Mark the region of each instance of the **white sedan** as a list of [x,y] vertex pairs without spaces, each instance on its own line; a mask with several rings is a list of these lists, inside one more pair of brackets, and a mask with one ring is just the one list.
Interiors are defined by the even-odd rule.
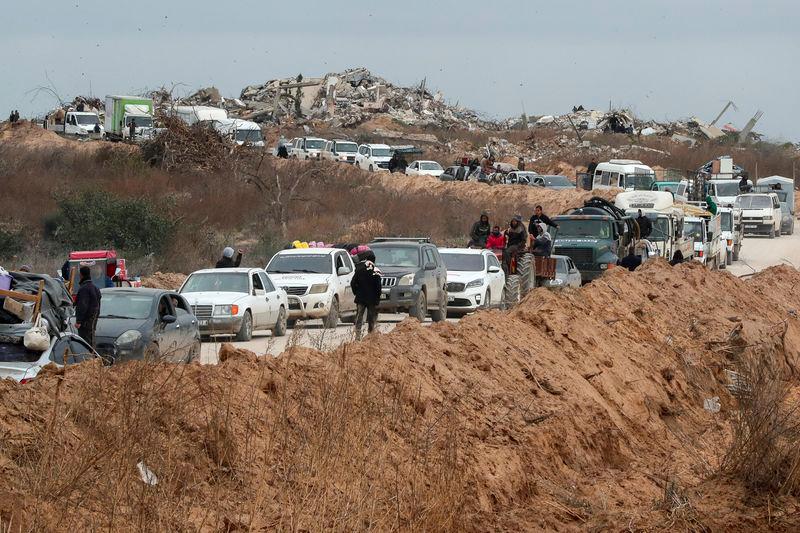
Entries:
[[447,267],[447,288],[448,300],[447,309],[449,313],[458,314],[463,314],[502,303],[504,298],[505,275],[496,256],[490,250],[451,248],[440,248],[439,252]]
[[411,163],[406,169],[406,175],[414,176],[429,175],[427,176],[439,177],[444,173],[444,169],[439,163],[434,161],[419,160]]
[[563,288],[567,287],[580,288],[582,280],[581,274],[570,257],[562,255],[552,255],[551,258],[556,260],[556,274],[555,279],[549,280],[544,280],[543,286],[549,288]]
[[223,335],[235,336],[237,341],[250,341],[255,329],[271,330],[274,336],[286,335],[289,305],[287,294],[283,289],[277,287],[263,269],[251,268],[221,268],[196,271],[187,278],[179,291],[189,303],[198,321],[201,336]]

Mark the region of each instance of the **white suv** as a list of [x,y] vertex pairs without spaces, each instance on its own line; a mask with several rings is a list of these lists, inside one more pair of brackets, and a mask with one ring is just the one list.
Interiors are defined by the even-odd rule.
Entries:
[[355,142],[343,140],[331,140],[326,143],[322,153],[322,158],[328,160],[348,163],[353,164],[358,150],[358,146]]
[[274,255],[265,269],[275,282],[285,290],[290,297],[294,296],[298,298],[289,305],[289,320],[321,318],[326,328],[335,328],[343,314],[352,315],[356,310],[353,293],[350,284],[354,274],[355,266],[350,256],[345,250],[330,248],[305,248],[283,250]]
[[462,314],[474,311],[479,308],[500,304],[504,301],[505,276],[502,270],[500,262],[492,251],[483,249],[439,248],[439,252],[447,268],[447,292],[448,298],[447,309],[449,313],[457,313]]
[[742,209],[742,221],[745,234],[764,234],[772,238],[781,235],[782,212],[778,196],[774,193],[750,193],[737,196],[734,205],[735,209]]
[[367,170],[371,172],[385,170],[389,170],[389,162],[392,156],[392,150],[388,145],[382,144],[364,144],[359,147],[355,160],[355,166]]
[[315,159],[320,159],[322,151],[327,140],[321,138],[305,137],[301,137],[294,139],[291,151],[289,155],[292,158],[304,160]]
[[236,336],[237,341],[250,341],[254,330],[271,330],[274,336],[285,336],[287,325],[289,300],[284,290],[277,287],[263,269],[253,268],[221,268],[196,271],[185,280],[179,291],[189,303],[198,321],[201,336],[222,335]]

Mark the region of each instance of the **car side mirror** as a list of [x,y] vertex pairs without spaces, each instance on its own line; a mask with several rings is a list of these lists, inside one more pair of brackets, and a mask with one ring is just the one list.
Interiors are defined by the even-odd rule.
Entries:
[[427,271],[431,271],[436,269],[436,265],[433,263],[427,263],[424,265],[424,269]]
[[177,317],[173,315],[164,315],[161,317],[161,321],[166,324],[171,324],[176,322],[177,321]]
[[500,268],[496,266],[490,266],[488,269],[488,273],[496,273],[500,272]]
[[345,267],[340,267],[337,269],[337,273],[339,276],[343,276],[346,275],[350,273],[349,269]]

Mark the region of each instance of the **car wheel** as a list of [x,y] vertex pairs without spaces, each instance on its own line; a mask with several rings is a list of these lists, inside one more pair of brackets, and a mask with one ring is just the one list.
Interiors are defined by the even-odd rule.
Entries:
[[200,339],[196,339],[195,343],[192,346],[189,351],[187,358],[187,363],[198,362],[200,361],[201,353],[201,343]]
[[492,304],[491,299],[491,292],[488,288],[484,296],[484,300],[483,303],[481,307],[485,309],[489,308]]
[[726,265],[731,265],[733,261],[733,251],[728,251],[726,254]]
[[143,357],[145,361],[152,362],[158,361],[160,358],[160,352],[158,344],[154,342],[150,344],[145,348]]
[[244,315],[240,329],[236,336],[235,340],[239,342],[246,342],[252,339],[252,332],[253,327],[252,316],[249,310],[247,310]]
[[332,302],[330,311],[328,315],[323,319],[323,324],[326,329],[331,329],[335,328],[338,324],[339,320],[339,304],[338,299],[334,298]]
[[273,330],[273,335],[277,337],[281,337],[286,335],[287,327],[287,313],[285,308],[282,305],[279,310],[278,318],[275,326]]
[[410,315],[416,318],[421,322],[424,321],[427,314],[427,300],[426,295],[424,291],[420,291],[420,292],[414,306],[408,310]]
[[768,236],[770,239],[774,239],[775,237],[775,231],[774,227],[770,229],[770,232]]
[[445,292],[444,298],[440,299],[439,306],[437,309],[431,312],[431,317],[433,322],[440,322],[445,320],[447,316],[447,297]]
[[737,247],[735,247],[733,251],[732,257],[733,261],[738,261],[739,259],[739,248]]

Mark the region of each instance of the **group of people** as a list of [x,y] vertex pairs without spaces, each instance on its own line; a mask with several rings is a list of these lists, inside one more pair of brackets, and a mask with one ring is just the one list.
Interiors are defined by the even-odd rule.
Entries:
[[499,225],[491,225],[488,212],[482,212],[478,221],[473,224],[470,234],[469,248],[485,248],[502,254],[504,271],[510,273],[512,260],[521,252],[528,248],[534,256],[550,257],[552,250],[552,238],[547,227],[558,228],[557,224],[543,213],[542,205],[537,205],[526,229],[521,215],[515,215],[503,231]]
[[10,113],[9,118],[9,122],[12,124],[16,123],[20,120],[20,116],[18,110],[15,110]]

